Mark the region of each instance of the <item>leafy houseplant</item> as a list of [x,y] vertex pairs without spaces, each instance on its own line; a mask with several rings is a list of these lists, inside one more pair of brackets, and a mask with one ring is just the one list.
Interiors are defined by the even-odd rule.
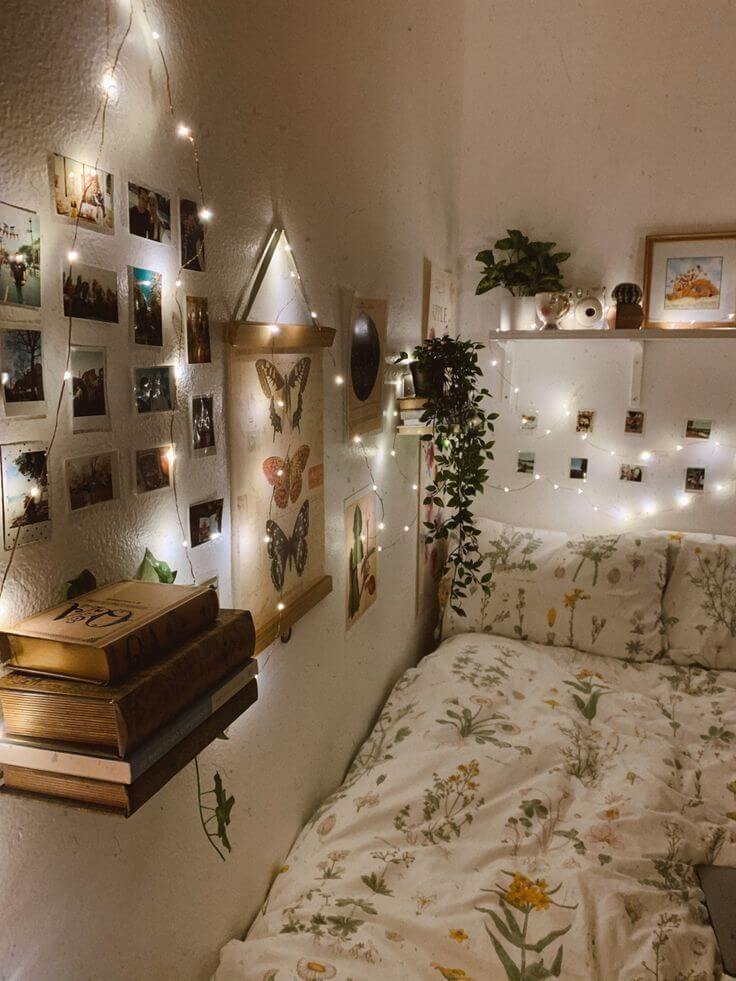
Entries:
[[[488,595],[490,574],[480,575],[482,562],[478,540],[479,532],[474,523],[472,509],[475,498],[482,490],[488,478],[487,464],[493,457],[494,440],[488,438],[498,414],[485,412],[482,401],[491,394],[480,383],[481,370],[478,365],[478,351],[484,348],[480,343],[444,336],[427,340],[413,351],[413,357],[420,366],[443,381],[428,395],[421,422],[433,431],[421,438],[435,443],[435,478],[426,488],[425,505],[433,504],[443,509],[444,519],[440,524],[425,522],[426,542],[449,540],[449,549],[444,572],[449,575],[448,601],[458,616],[465,616],[462,605],[471,586],[478,585]],[[408,356],[403,351],[398,360],[406,360]]]
[[502,286],[512,295],[518,297],[531,297],[540,292],[555,292],[563,289],[563,280],[559,265],[570,257],[569,252],[554,252],[555,242],[532,241],[518,230],[507,230],[507,237],[496,241],[494,250],[506,254],[497,257],[491,249],[481,250],[475,259],[484,265],[483,272],[476,289],[477,296]]

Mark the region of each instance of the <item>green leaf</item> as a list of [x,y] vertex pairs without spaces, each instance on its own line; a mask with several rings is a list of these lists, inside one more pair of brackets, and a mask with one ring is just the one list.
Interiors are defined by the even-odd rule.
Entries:
[[561,929],[552,931],[534,944],[527,944],[527,948],[537,953],[540,953],[553,941],[567,933],[571,928],[572,924],[567,924],[569,925]]
[[172,571],[169,565],[162,560],[158,559],[146,548],[143,560],[136,574],[136,579],[149,582],[158,582],[168,584],[174,583],[177,573],[176,571]]
[[224,847],[231,852],[231,845],[228,838],[226,830],[230,823],[230,815],[234,802],[234,796],[227,796],[219,772],[216,772],[214,776],[215,810],[215,815],[217,827],[216,835],[221,841]]
[[494,935],[486,923],[483,924],[490,938],[499,959],[506,972],[508,981],[522,981],[521,973],[516,965],[503,947]]
[[79,574],[76,578],[66,581],[64,585],[66,599],[73,599],[96,588],[97,584],[96,578],[92,572],[85,568]]

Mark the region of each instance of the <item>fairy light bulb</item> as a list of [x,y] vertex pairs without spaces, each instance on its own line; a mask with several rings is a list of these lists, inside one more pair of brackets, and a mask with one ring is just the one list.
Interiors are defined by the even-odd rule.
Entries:
[[67,254],[67,258],[70,263],[73,263],[77,261],[79,257],[78,251],[74,249],[70,249]]
[[72,376],[72,375],[71,371],[67,369],[64,373],[62,378],[66,381],[67,381],[71,380]]
[[270,535],[265,535],[263,538],[263,542],[267,544],[271,543],[272,539]]
[[519,387],[515,387],[514,389],[514,393],[517,394],[519,394],[520,390]]
[[269,324],[269,332],[273,335],[277,335],[280,333],[280,329],[279,325],[275,324],[271,324],[270,326]]
[[556,492],[559,488],[559,484],[555,483],[553,484],[553,488]]
[[374,492],[378,490],[378,487],[376,483],[372,484],[372,489]]
[[534,476],[534,480],[537,481],[541,479],[541,475],[539,474],[535,474]]
[[169,465],[173,465],[176,458],[176,454],[174,449],[171,447],[167,450],[165,455]]
[[360,436],[356,434],[353,438],[353,442],[356,446],[357,445],[361,444],[362,441]]
[[491,362],[490,361],[492,367],[496,367],[498,363],[497,359],[492,359]]
[[413,485],[412,483],[412,489],[413,491],[417,491],[418,489],[418,484],[414,483]]
[[676,496],[676,501],[677,505],[681,508],[687,507],[690,503],[690,497],[686,493],[682,492]]
[[509,493],[510,489],[508,486],[504,486],[503,489],[504,493]]
[[276,609],[280,612],[284,610],[285,610],[285,603],[281,601],[279,601],[276,605]]
[[337,374],[334,380],[336,385],[341,387],[344,383],[344,378],[341,374]]
[[410,526],[408,525],[404,525],[404,529],[403,529],[405,533],[409,531],[410,530]]
[[277,476],[282,477],[284,473],[283,469],[279,468],[277,471]]
[[383,550],[383,546],[379,545],[377,547],[377,551],[380,552],[384,551]]
[[153,30],[151,33],[151,36],[153,40],[157,41],[159,40],[161,35],[158,31]]
[[101,81],[101,87],[109,99],[114,100],[119,96],[119,86],[112,72],[108,71],[103,74]]
[[30,492],[32,498],[37,501],[41,495],[41,491],[38,485],[33,485]]
[[0,383],[4,386],[8,384],[9,380],[9,372],[3,371],[0,375]]
[[315,321],[317,318],[317,312],[315,311],[310,311],[310,315]]
[[614,455],[615,457],[615,451],[611,450],[610,452],[609,450],[609,455],[613,457]]
[[175,281],[175,286],[178,288],[182,286],[182,280],[179,278],[178,277]]
[[202,207],[199,211],[199,218],[203,221],[207,221],[211,220],[214,216],[212,210],[206,207]]
[[394,457],[396,456],[396,451],[395,449],[391,449],[390,454],[393,458]]
[[587,433],[583,433],[582,435],[581,433],[581,440],[585,441],[588,437],[588,435]]
[[550,435],[552,431],[551,429],[546,429],[545,431],[545,435]]
[[190,138],[192,134],[191,127],[181,122],[177,126],[176,132],[179,137],[186,138]]
[[643,461],[648,461],[652,458],[653,454],[647,450],[643,450],[640,455],[640,459]]
[[579,488],[577,492],[579,496],[583,494],[583,489],[581,488]]
[[186,540],[182,540],[182,545],[185,549],[188,547],[188,543]]
[[682,451],[684,447],[683,446],[682,444],[677,444],[676,447],[676,451],[678,452]]
[[378,529],[380,530],[384,530],[385,528],[385,523],[382,521],[381,520],[378,524]]

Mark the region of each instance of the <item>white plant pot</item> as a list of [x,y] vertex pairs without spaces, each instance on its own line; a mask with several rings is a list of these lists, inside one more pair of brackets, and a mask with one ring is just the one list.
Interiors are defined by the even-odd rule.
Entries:
[[500,307],[500,331],[517,330],[538,330],[540,325],[536,315],[536,301],[534,296],[528,297],[516,297],[506,293],[502,297]]

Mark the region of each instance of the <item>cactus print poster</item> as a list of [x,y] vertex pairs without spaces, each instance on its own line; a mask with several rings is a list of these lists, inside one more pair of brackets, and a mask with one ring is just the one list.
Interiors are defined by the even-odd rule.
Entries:
[[345,536],[345,557],[347,574],[346,589],[346,629],[350,629],[366,612],[375,603],[377,596],[377,547],[376,543],[377,515],[377,495],[372,491],[361,491],[346,501],[344,522]]

